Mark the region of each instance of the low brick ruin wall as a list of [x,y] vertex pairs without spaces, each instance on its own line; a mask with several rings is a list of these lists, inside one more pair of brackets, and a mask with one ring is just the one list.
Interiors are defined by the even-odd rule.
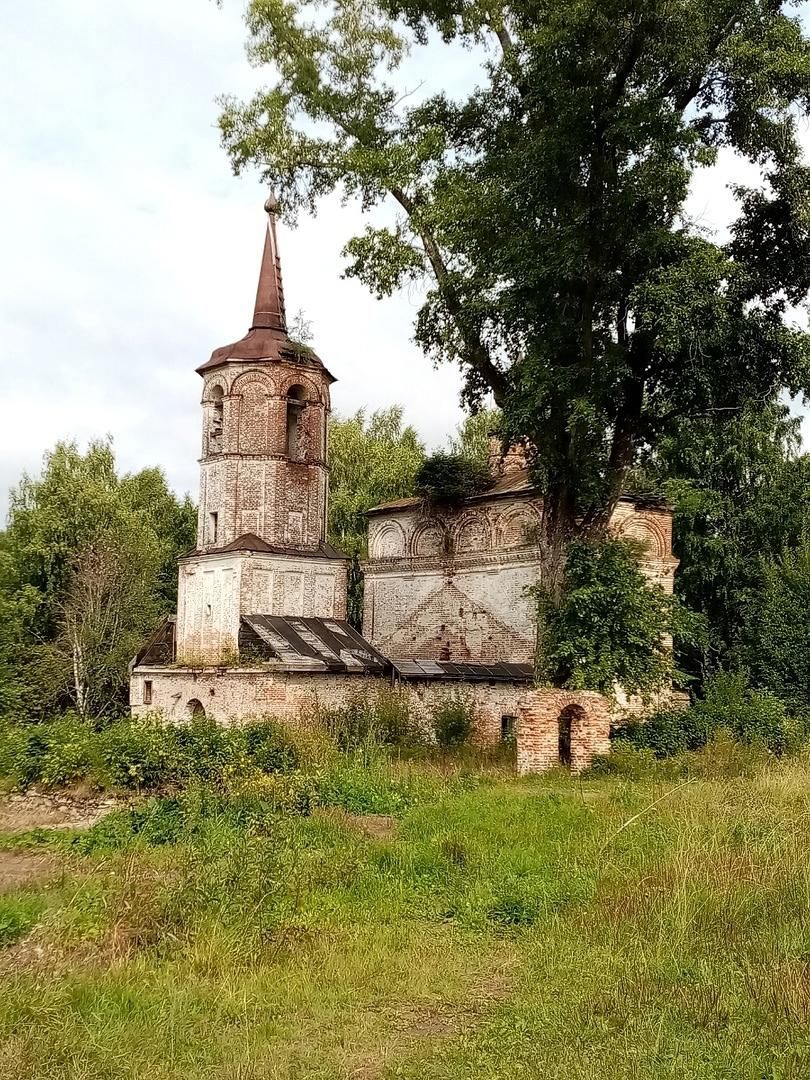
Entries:
[[[185,722],[197,710],[225,725],[249,718],[268,716],[291,722],[305,719],[315,706],[332,707],[343,705],[353,696],[367,691],[376,692],[392,685],[389,678],[325,673],[269,672],[265,669],[192,669],[142,666],[133,671],[130,687],[130,703],[133,716],[158,713],[171,722]],[[472,702],[475,713],[475,740],[482,745],[497,745],[505,730],[512,734],[518,713],[518,703],[526,691],[526,683],[513,682],[470,682],[409,680],[393,684],[407,694],[416,714],[425,718],[426,726],[431,707],[437,700],[460,694]]]
[[572,772],[580,772],[590,765],[595,754],[608,753],[610,746],[610,726],[613,707],[610,701],[598,693],[587,691],[570,691],[545,688],[528,691],[520,700],[516,737],[517,749],[517,769],[520,774],[539,773],[558,766],[569,767]]

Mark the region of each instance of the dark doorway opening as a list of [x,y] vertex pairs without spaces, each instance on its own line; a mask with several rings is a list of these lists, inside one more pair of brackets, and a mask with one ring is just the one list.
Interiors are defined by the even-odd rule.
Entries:
[[571,709],[566,709],[559,715],[558,726],[558,752],[559,762],[562,767],[571,768],[571,736],[573,712]]

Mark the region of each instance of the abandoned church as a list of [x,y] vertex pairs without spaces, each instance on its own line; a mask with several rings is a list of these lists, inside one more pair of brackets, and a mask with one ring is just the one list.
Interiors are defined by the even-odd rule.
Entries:
[[[518,768],[526,773],[562,763],[578,769],[607,748],[611,710],[601,695],[532,689],[535,630],[533,603],[526,590],[538,579],[539,559],[534,541],[541,502],[520,453],[492,450],[490,488],[449,512],[428,511],[417,497],[398,501],[370,510],[362,636],[346,622],[348,560],[327,543],[328,474],[327,433],[333,376],[313,351],[290,340],[287,330],[276,227],[276,204],[271,196],[253,320],[246,336],[217,350],[197,369],[203,381],[199,511],[196,549],[180,561],[177,616],[163,623],[134,661],[130,693],[133,713],[159,712],[172,721],[203,713],[223,722],[265,714],[292,720],[310,703],[337,704],[370,680],[398,683],[421,710],[436,696],[461,690],[475,705],[478,739],[494,743],[517,728]],[[646,545],[645,573],[671,593],[676,562],[671,551],[671,515],[667,507],[643,505],[625,497],[613,515],[613,531],[640,539]]]

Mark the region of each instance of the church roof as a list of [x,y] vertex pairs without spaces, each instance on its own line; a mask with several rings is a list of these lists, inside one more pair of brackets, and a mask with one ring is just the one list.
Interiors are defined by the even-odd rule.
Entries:
[[[540,495],[539,491],[531,480],[529,468],[525,468],[513,471],[495,481],[485,491],[465,499],[461,505],[465,506],[482,502],[494,498],[504,498],[525,495]],[[414,508],[422,504],[423,500],[418,495],[390,501],[373,507],[366,512],[370,515],[392,513]],[[619,501],[632,504],[639,508],[670,510],[670,506],[664,498],[653,495],[638,495],[628,494],[621,496]]]
[[242,615],[239,639],[240,651],[253,653],[260,660],[278,661],[283,670],[343,673],[370,673],[383,674],[390,670],[390,662],[344,620],[326,618],[262,615]]
[[252,324],[246,335],[237,341],[214,350],[209,360],[196,370],[201,374],[231,360],[248,361],[283,361],[323,371],[331,383],[335,381],[313,350],[292,341],[288,334],[281,267],[277,241],[276,224],[278,204],[272,194],[265,203],[268,219]]
[[205,552],[192,551],[187,558],[201,554],[212,555],[234,552],[254,552],[301,557],[346,560],[348,557],[338,551],[330,545],[325,543],[313,550],[290,546],[272,545],[253,533],[244,533],[226,545],[215,548],[206,548]]

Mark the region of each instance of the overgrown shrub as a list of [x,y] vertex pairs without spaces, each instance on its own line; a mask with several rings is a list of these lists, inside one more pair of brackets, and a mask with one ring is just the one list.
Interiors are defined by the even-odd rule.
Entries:
[[483,492],[489,485],[491,480],[486,465],[461,454],[437,452],[426,459],[416,473],[414,485],[416,492],[432,505],[452,507],[458,505],[466,499]]
[[143,790],[189,785],[198,782],[231,786],[235,780],[268,774],[295,772],[317,743],[309,732],[299,734],[272,719],[256,720],[239,727],[225,727],[208,718],[196,718],[186,725],[164,724],[158,717],[126,718],[98,727],[72,714],[52,721],[23,725],[8,723],[0,724],[0,776],[14,786],[25,789],[34,783],[53,788],[83,781],[101,787]]
[[414,746],[424,741],[424,736],[417,718],[414,714],[406,694],[395,688],[387,688],[372,692],[363,692],[351,695],[345,705],[319,709],[316,717],[334,740],[341,751],[351,752],[370,742],[391,746]]
[[431,705],[431,719],[436,741],[440,747],[447,749],[461,746],[469,740],[474,726],[474,710],[471,700],[463,694],[456,693],[438,699]]
[[805,716],[789,717],[784,703],[769,692],[751,689],[744,675],[721,673],[706,683],[706,697],[684,711],[662,711],[639,723],[634,723],[616,733],[618,737],[638,749],[649,749],[659,759],[702,748],[720,731],[725,730],[742,745],[761,745],[773,754],[781,755],[799,747],[808,737],[808,720]]

